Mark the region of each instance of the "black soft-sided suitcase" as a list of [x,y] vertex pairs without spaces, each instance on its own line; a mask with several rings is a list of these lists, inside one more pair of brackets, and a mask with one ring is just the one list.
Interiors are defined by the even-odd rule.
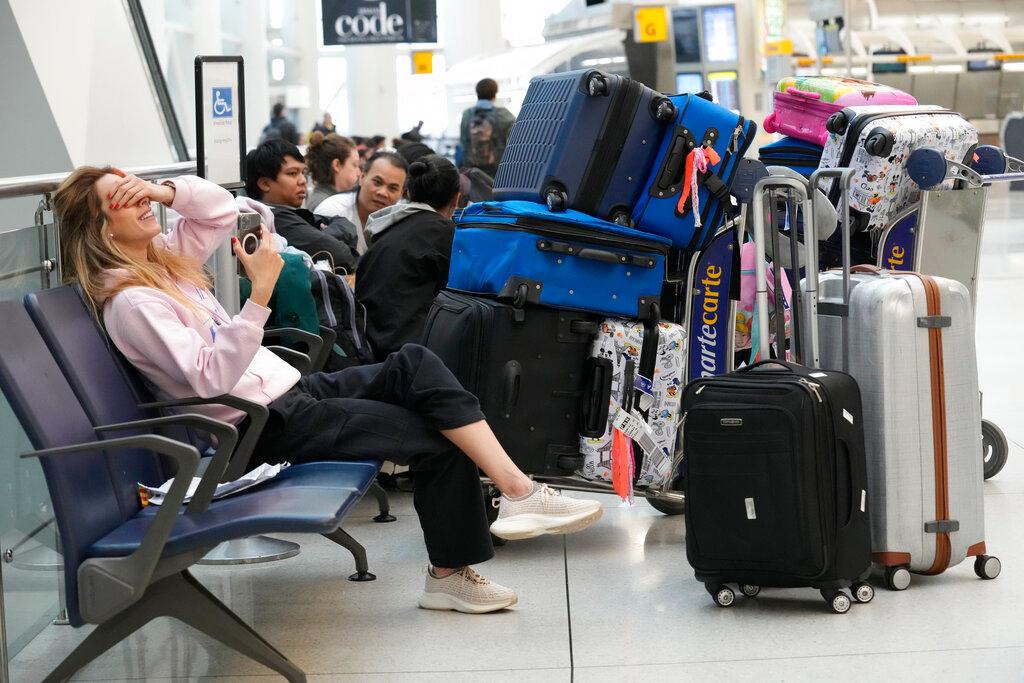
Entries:
[[[579,432],[602,432],[608,413],[589,416],[590,427],[581,424],[581,404],[601,406],[601,396],[594,401],[583,401],[586,387],[600,387],[593,374],[595,367],[588,354],[600,321],[598,316],[526,304],[519,306],[445,290],[436,297],[426,321],[423,343],[441,358],[467,390],[476,395],[493,431],[514,462],[528,475],[567,476],[583,465],[579,449]],[[606,407],[608,398],[606,387],[603,399]]]
[[683,398],[687,557],[697,576],[721,607],[733,604],[735,593],[725,584],[738,583],[742,592],[752,598],[763,587],[816,587],[835,612],[846,612],[852,603],[843,588],[853,586],[853,598],[864,603],[873,597],[873,589],[863,582],[870,570],[870,530],[867,512],[867,481],[860,392],[854,379],[843,372],[814,370],[794,364],[766,361],[730,374],[695,381],[688,386]]
[[533,77],[495,175],[493,193],[495,199],[546,202],[552,210],[575,209],[596,217],[629,225],[634,205],[641,193],[665,131],[676,115],[676,108],[668,98],[629,78],[588,69]]

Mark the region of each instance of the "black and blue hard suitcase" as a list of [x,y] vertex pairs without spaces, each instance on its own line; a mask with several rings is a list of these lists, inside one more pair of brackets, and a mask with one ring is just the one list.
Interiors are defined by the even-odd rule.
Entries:
[[456,216],[448,285],[450,289],[557,308],[598,313],[611,317],[646,319],[658,303],[666,272],[665,261],[669,248],[668,239],[638,231],[573,210],[554,212],[541,204],[522,201],[472,203]]
[[819,167],[823,151],[823,146],[791,137],[784,137],[774,142],[763,146],[758,150],[759,160],[767,166],[781,166],[790,168],[807,178]]
[[590,69],[538,76],[532,79],[518,117],[509,137],[494,179],[494,198],[498,200],[522,200],[547,203],[554,210],[570,208],[625,224],[640,193],[664,132],[675,115],[675,108],[667,97],[631,79]]
[[[701,249],[722,224],[726,210],[731,206],[728,194],[740,161],[752,142],[757,130],[756,123],[710,101],[706,93],[677,95],[670,98],[677,111],[675,122],[664,136],[642,192],[634,207],[632,218],[634,228],[670,238],[675,247],[691,252]],[[707,164],[706,169],[700,172],[698,155],[703,155]],[[695,179],[697,202],[691,190]]]

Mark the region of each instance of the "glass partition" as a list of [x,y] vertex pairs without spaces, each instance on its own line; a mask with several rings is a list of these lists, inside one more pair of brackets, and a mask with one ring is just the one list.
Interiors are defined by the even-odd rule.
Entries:
[[[13,657],[35,636],[58,615],[61,607],[62,574],[57,533],[53,521],[51,503],[38,460],[21,460],[18,455],[33,449],[6,400],[0,395],[0,542],[0,577],[2,581],[6,639],[9,657]],[[0,233],[0,299],[19,299],[29,292],[44,288],[55,277],[41,266],[45,260],[55,258],[53,224],[36,226]]]

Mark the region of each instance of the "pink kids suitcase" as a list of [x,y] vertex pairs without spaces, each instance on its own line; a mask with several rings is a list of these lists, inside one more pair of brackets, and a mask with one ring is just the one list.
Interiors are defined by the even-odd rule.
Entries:
[[820,145],[825,145],[829,135],[825,123],[832,114],[849,106],[874,105],[916,105],[917,101],[912,95],[885,85],[850,78],[822,76],[788,77],[780,81],[774,94],[774,111],[764,121],[764,130],[772,133],[777,132]]

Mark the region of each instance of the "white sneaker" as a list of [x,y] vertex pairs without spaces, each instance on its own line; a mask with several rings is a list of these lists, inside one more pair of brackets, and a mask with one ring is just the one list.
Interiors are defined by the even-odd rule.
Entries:
[[529,497],[518,500],[513,500],[501,495],[498,516],[490,528],[491,533],[501,538],[509,540],[520,540],[547,534],[566,534],[582,530],[598,520],[603,512],[601,504],[594,500],[584,500],[566,497],[545,484],[540,484]]
[[518,599],[514,591],[484,578],[468,565],[443,578],[436,578],[428,569],[424,592],[419,599],[419,606],[426,609],[443,610],[454,610],[459,612],[476,614],[492,612],[507,608],[517,603]]

